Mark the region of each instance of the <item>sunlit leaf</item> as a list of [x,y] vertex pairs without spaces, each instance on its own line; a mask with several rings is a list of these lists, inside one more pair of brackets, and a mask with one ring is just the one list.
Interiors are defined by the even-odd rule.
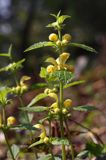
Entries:
[[34,106],[36,107],[32,106],[34,107],[26,107],[20,108],[21,110],[29,112],[43,112],[48,110],[48,107],[40,106]]
[[57,65],[57,64],[56,60],[52,57],[48,57],[50,58],[47,58],[45,62],[52,63],[53,65]]
[[79,81],[77,81],[64,85],[64,88],[66,88],[77,85],[84,83],[86,82],[83,80]]
[[73,110],[82,111],[86,111],[84,112],[88,111],[92,111],[98,109],[94,106],[93,106],[83,105],[85,106],[81,106],[73,107]]
[[76,43],[70,43],[67,45],[74,47],[78,47],[91,52],[97,53],[97,51],[91,47],[88,46],[84,44]]
[[36,49],[44,47],[55,46],[53,42],[49,42],[45,41],[43,42],[39,42],[32,45],[23,52],[25,52]]
[[45,27],[51,28],[52,26],[53,28],[57,27],[57,22],[54,22],[49,24]]
[[40,100],[46,98],[48,95],[44,93],[41,93],[39,94],[35,97],[34,97],[30,103],[29,103],[27,107],[31,107],[32,106]]
[[46,78],[47,74],[47,72],[46,68],[42,67],[41,66],[40,75],[41,78]]
[[58,23],[61,24],[68,18],[72,18],[71,17],[67,15],[63,15],[58,18]]

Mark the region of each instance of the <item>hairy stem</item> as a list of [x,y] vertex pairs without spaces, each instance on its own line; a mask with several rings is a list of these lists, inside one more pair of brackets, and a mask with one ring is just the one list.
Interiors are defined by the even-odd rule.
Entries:
[[3,131],[5,138],[6,143],[9,150],[10,154],[12,158],[12,160],[15,160],[11,147],[9,143],[6,131],[7,130],[3,130]]
[[[63,85],[61,81],[60,82],[60,128],[61,134],[61,138],[64,138],[64,128],[63,124],[64,118],[62,113],[63,103]],[[66,160],[66,155],[65,146],[66,145],[62,144],[62,160]]]
[[66,130],[67,130],[68,138],[70,141],[70,147],[72,158],[72,160],[74,160],[74,152],[73,145],[71,141],[71,137],[69,128],[67,122],[67,120],[63,121],[65,122]]
[[5,106],[3,106],[2,109],[3,120],[3,124],[6,125],[6,115]]

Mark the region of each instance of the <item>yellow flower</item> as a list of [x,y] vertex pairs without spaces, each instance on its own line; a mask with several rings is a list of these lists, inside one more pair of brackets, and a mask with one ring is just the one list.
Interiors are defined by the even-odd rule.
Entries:
[[49,40],[55,42],[59,39],[58,38],[57,34],[53,33],[52,32],[49,36]]
[[16,124],[16,118],[12,116],[11,116],[7,118],[7,125],[10,126]]
[[64,102],[64,106],[67,108],[72,106],[72,100],[70,99],[66,99]]
[[72,36],[70,34],[66,34],[62,36],[62,40],[65,40],[69,42],[72,38]]
[[49,107],[52,108],[58,108],[58,103],[56,102],[54,103]]
[[23,86],[25,82],[26,81],[32,78],[28,76],[22,76],[21,80],[20,81],[20,85]]
[[59,56],[60,60],[61,61],[63,62],[61,63],[65,63],[68,59],[70,55],[69,53],[65,52],[64,52]]
[[49,142],[49,138],[47,137],[44,138],[44,143],[48,143]]
[[49,73],[53,73],[55,70],[55,66],[51,65],[50,64],[47,68],[47,72]]
[[54,100],[58,101],[58,97],[56,93],[49,93],[48,96],[51,96],[49,97],[56,99]]
[[56,114],[60,112],[60,109],[58,108],[54,108],[54,111]]

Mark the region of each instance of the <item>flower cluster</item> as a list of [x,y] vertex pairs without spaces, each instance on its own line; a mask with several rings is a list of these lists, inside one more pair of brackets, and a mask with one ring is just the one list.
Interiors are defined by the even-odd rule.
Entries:
[[74,67],[71,65],[66,64],[66,62],[68,59],[70,55],[69,53],[65,52],[64,52],[61,54],[60,55],[56,60],[53,58],[51,58],[47,59],[47,62],[51,62],[52,64],[53,65],[48,65],[47,68],[47,73],[52,73],[59,70],[66,70],[72,72],[74,72]]
[[23,76],[20,81],[19,85],[17,85],[17,86],[12,88],[11,91],[13,93],[21,95],[22,94],[26,91],[28,90],[28,86],[29,85],[25,84],[25,81],[29,80],[31,78],[28,76]]
[[65,34],[62,36],[62,40],[60,40],[57,34],[53,33],[52,32],[49,36],[49,40],[55,43],[56,43],[57,47],[58,46],[66,45],[71,41],[72,37],[70,34]]

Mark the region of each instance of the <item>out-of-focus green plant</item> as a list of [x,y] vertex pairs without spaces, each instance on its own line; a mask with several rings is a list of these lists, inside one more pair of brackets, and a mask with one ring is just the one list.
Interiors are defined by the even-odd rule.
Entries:
[[[52,47],[55,51],[57,55],[57,58],[49,57],[44,62],[50,64],[45,67],[41,67],[40,77],[45,79],[45,83],[32,84],[32,89],[39,88],[44,88],[44,91],[33,98],[29,104],[25,106],[22,99],[22,95],[27,91],[29,87],[25,82],[31,78],[25,75],[19,81],[17,78],[17,71],[21,69],[25,59],[15,62],[12,57],[11,50],[12,52],[12,46],[10,46],[8,53],[1,53],[0,55],[10,59],[10,64],[0,69],[0,72],[11,72],[15,81],[15,86],[2,87],[0,91],[0,103],[1,107],[0,122],[0,129],[4,132],[6,142],[11,155],[12,159],[15,160],[19,154],[20,150],[19,146],[15,145],[10,146],[7,136],[8,131],[13,129],[16,130],[25,130],[23,129],[29,130],[31,143],[29,147],[34,151],[35,157],[43,160],[47,160],[54,159],[52,160],[60,159],[57,154],[55,156],[52,150],[53,146],[60,145],[62,150],[61,159],[66,160],[67,158],[67,154],[66,145],[71,151],[70,158],[71,156],[72,160],[81,158],[84,156],[90,156],[95,155],[93,151],[89,149],[90,144],[87,145],[85,150],[81,153],[77,155],[74,152],[74,148],[72,142],[72,138],[70,134],[70,129],[67,122],[71,117],[71,111],[82,111],[86,112],[88,111],[92,111],[96,109],[96,107],[87,105],[81,106],[73,106],[73,102],[71,98],[65,99],[64,96],[64,89],[68,88],[72,86],[77,85],[85,82],[83,81],[74,81],[74,66],[68,63],[68,60],[71,54],[66,51],[68,47],[79,47],[91,52],[96,52],[94,48],[81,44],[72,42],[72,36],[67,33],[62,36],[62,31],[65,26],[64,22],[71,16],[65,15],[60,15],[60,11],[57,15],[51,14],[55,18],[54,22],[47,25],[47,27],[53,28],[57,32],[49,34],[49,41],[40,42],[34,44],[24,51],[26,52],[31,50],[40,48],[45,47]],[[8,103],[13,100],[8,98],[8,94],[14,95],[18,97],[20,101],[21,107],[19,108],[23,113],[24,121],[25,123],[21,122],[21,124],[16,125],[16,119],[14,116],[6,117],[6,108]],[[45,117],[41,119],[34,125],[32,125],[30,112],[35,113],[46,112]],[[38,146],[44,146],[48,147],[48,153],[43,157],[38,158],[36,151],[32,149]],[[60,137],[56,137],[52,135],[52,124],[55,120],[59,124]],[[52,100],[50,105],[50,101],[47,106],[37,106],[37,102],[47,97]],[[72,121],[84,128],[91,134],[92,140],[97,142],[97,135],[87,128],[74,120]],[[41,131],[40,135],[35,139],[33,134],[36,129]],[[48,132],[45,125],[45,121],[49,123]],[[99,148],[103,150],[103,145],[99,144],[101,146]],[[67,136],[64,134],[67,133]],[[92,147],[93,149],[93,144]]]

